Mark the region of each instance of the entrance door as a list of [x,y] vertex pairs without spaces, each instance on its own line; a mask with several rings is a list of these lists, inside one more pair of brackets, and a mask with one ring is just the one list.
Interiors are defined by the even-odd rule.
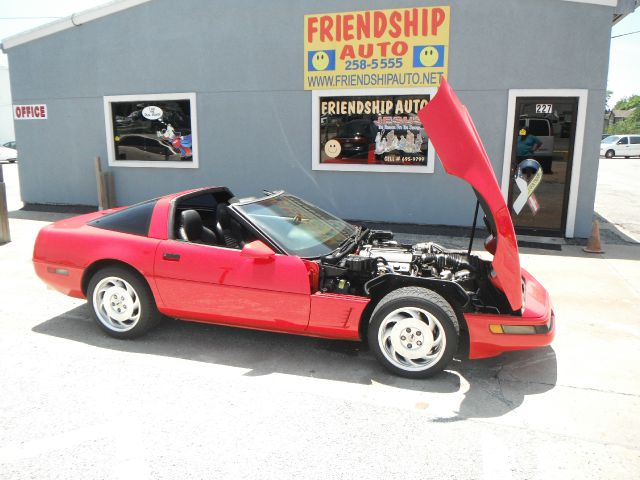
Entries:
[[510,173],[508,202],[515,228],[517,233],[554,236],[564,236],[566,225],[570,183],[573,160],[578,104],[578,97],[517,97],[516,101]]

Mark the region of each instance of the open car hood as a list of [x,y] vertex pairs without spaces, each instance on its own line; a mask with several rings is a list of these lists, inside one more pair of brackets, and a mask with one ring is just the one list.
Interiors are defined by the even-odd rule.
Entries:
[[472,186],[484,211],[491,234],[497,242],[492,263],[492,283],[504,293],[512,309],[517,312],[522,306],[522,284],[517,241],[510,213],[501,192],[490,162],[476,129],[467,110],[457,97],[444,78],[435,96],[418,114],[426,132],[434,147],[446,172],[464,180]]

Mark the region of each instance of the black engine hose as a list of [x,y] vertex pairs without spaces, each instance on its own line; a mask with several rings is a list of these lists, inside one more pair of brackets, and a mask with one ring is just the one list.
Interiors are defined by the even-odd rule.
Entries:
[[469,263],[467,257],[463,254],[444,253],[440,254],[426,253],[421,256],[422,262],[436,266],[439,270],[446,269],[454,270],[467,269],[473,269]]

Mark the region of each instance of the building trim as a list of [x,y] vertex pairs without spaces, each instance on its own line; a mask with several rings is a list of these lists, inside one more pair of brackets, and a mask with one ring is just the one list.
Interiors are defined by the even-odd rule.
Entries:
[[[149,94],[107,96],[103,96],[106,138],[108,158],[108,165],[111,167],[130,167],[182,169],[195,169],[199,168],[199,155],[196,99],[196,93],[185,93]],[[115,160],[115,153],[112,114],[110,106],[111,102],[142,101],[148,101],[151,100],[189,100],[190,104],[192,147],[192,162],[176,161],[155,161],[133,160]]]
[[[71,16],[63,18],[9,37],[2,41],[0,48],[5,51],[19,45],[75,27],[79,26],[83,24],[151,1],[152,0],[115,0],[104,5],[72,14]],[[575,3],[589,4],[612,7],[617,7],[618,0],[560,0]]]
[[9,37],[2,40],[2,50],[5,51],[19,45],[72,28],[109,15],[149,2],[150,0],[114,0],[112,2],[76,13],[69,16],[26,31]]
[[618,0],[564,0],[562,1],[567,1],[575,3],[581,3],[597,5],[612,7],[616,7],[618,3]]
[[569,199],[567,207],[567,213],[565,233],[565,237],[570,238],[574,237],[578,195],[586,121],[588,90],[584,89],[510,89],[508,97],[507,122],[505,135],[504,156],[501,189],[506,202],[508,201],[514,126],[515,120],[515,107],[517,97],[578,97],[578,106],[573,154],[573,161],[569,186]]
[[434,87],[426,87],[424,88],[379,88],[357,89],[313,90],[312,95],[312,170],[384,173],[434,173],[435,165],[435,150],[430,140],[428,143],[427,166],[382,165],[366,164],[348,164],[320,163],[320,122],[319,101],[321,97],[343,97],[389,95],[429,95],[432,100],[438,89]]

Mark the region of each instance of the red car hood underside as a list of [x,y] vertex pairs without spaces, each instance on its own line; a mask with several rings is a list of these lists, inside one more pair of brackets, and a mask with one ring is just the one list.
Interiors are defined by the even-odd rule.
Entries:
[[503,291],[512,309],[517,312],[522,306],[522,284],[517,241],[509,210],[502,195],[490,162],[476,129],[467,110],[457,97],[444,78],[436,95],[418,114],[426,132],[434,147],[447,173],[466,181],[474,188],[485,211],[497,242],[492,265],[495,274],[492,279],[495,286]]

